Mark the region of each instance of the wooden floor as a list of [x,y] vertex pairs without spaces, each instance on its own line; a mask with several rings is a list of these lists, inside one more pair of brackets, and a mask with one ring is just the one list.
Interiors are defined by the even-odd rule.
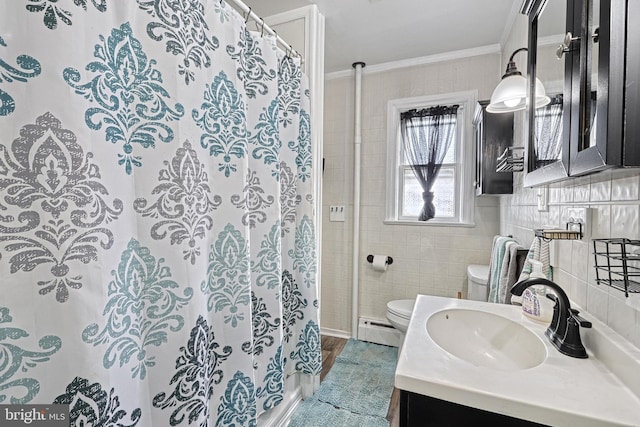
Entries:
[[[322,381],[333,365],[337,356],[338,356],[343,349],[347,341],[346,339],[327,336],[321,336],[321,343],[323,363],[323,369],[320,377]],[[390,423],[390,427],[399,427],[399,399],[400,395],[399,390],[394,388],[386,418]]]

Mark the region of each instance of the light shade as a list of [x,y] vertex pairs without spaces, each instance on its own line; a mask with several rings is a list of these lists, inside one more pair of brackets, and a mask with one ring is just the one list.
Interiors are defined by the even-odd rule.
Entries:
[[527,79],[519,74],[515,74],[503,78],[493,92],[490,103],[487,107],[487,112],[496,113],[511,112],[521,110],[525,108],[527,99],[526,93]]
[[[527,88],[527,79],[518,71],[514,61],[514,56],[519,52],[528,50],[525,48],[520,48],[513,52],[508,63],[507,69],[500,82],[493,92],[490,102],[486,110],[492,113],[503,113],[523,110],[528,105]],[[544,106],[550,103],[550,99],[546,94],[544,87],[541,81],[536,78],[535,85],[535,92],[536,96],[535,105],[535,109]]]
[[[487,112],[498,113],[502,113],[522,110],[528,105],[527,90],[527,79],[521,75],[512,75],[503,78],[494,91],[491,97],[490,103],[487,107]],[[550,103],[550,99],[546,94],[545,88],[540,80],[536,77],[535,91],[536,95],[535,108],[540,108]]]

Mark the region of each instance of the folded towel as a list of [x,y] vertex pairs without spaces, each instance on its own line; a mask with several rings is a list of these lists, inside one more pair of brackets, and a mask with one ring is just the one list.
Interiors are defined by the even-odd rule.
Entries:
[[511,296],[510,289],[518,280],[518,265],[517,258],[518,250],[523,249],[516,241],[508,241],[505,246],[505,253],[499,278],[498,295],[498,303],[507,304],[511,302]]
[[493,242],[491,255],[489,276],[487,285],[488,291],[488,301],[498,303],[500,298],[499,295],[500,281],[503,265],[505,262],[505,253],[508,264],[510,260],[510,251],[508,254],[506,250],[507,243],[512,242],[518,243],[513,238],[501,236],[495,236]]
[[[553,276],[552,268],[550,265],[550,256],[549,241],[541,237],[535,237],[530,248],[527,256],[525,260],[523,268],[518,280],[519,281],[525,280],[529,278],[532,271],[532,267],[531,260],[536,260],[542,262],[542,270],[545,276],[548,280],[552,280]],[[511,303],[520,304],[522,298],[514,295],[511,299]]]

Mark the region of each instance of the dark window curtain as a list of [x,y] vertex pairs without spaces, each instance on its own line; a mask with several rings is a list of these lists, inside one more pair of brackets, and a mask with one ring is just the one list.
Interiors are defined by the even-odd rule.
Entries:
[[543,107],[537,109],[535,113],[535,152],[536,166],[540,167],[560,160],[562,147],[562,123],[563,101],[562,95],[553,96],[551,103]]
[[458,105],[451,106],[436,106],[419,110],[410,110],[401,114],[401,132],[404,154],[422,188],[424,204],[418,217],[418,221],[427,221],[435,216],[435,208],[433,204],[433,196],[432,188],[442,164],[444,158],[455,136]]

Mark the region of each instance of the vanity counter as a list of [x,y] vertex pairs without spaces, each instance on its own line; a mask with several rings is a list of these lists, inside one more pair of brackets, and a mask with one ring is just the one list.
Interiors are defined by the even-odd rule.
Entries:
[[[400,352],[395,377],[395,385],[398,389],[461,405],[546,425],[559,426],[601,427],[608,426],[640,426],[640,350],[623,340],[607,326],[587,316],[593,324],[593,329],[580,329],[589,358],[585,359],[572,358],[557,352],[544,334],[547,326],[523,316],[519,306],[496,304],[423,295],[418,295],[403,347]],[[546,348],[546,355],[543,362],[531,368],[518,370],[507,370],[478,366],[452,355],[436,344],[427,331],[427,321],[432,314],[448,309],[485,311],[515,321],[540,337]]]

